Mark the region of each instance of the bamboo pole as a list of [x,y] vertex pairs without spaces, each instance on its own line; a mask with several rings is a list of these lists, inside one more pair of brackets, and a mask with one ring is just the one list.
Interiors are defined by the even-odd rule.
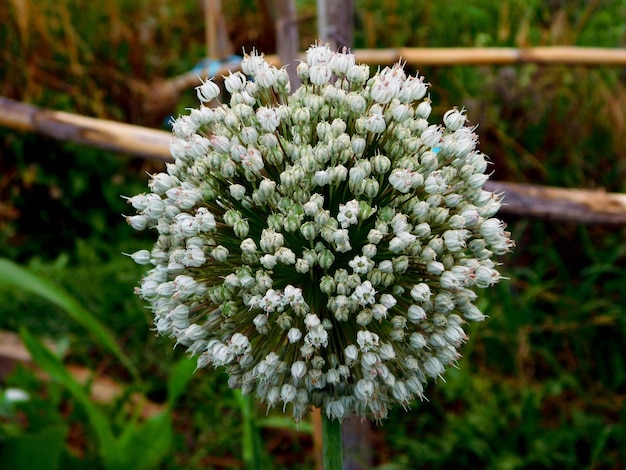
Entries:
[[[568,46],[551,46],[547,47],[523,48],[403,48],[387,49],[360,49],[353,51],[358,63],[366,63],[374,65],[389,65],[402,60],[412,66],[498,65],[510,65],[534,63],[547,65],[558,64],[573,66],[589,66],[626,67],[626,49],[596,48]],[[146,88],[153,100],[155,96],[177,96],[184,90],[198,85],[200,78],[207,79],[206,71],[200,73],[190,72],[168,79],[160,80]],[[239,62],[225,63],[216,76],[225,75],[230,70],[234,71],[239,69]],[[266,55],[266,61],[279,68],[283,63],[278,55]],[[305,60],[305,55],[301,53],[297,55],[300,60]]]
[[407,48],[385,49],[362,49],[354,51],[357,61],[372,64],[390,64],[401,60],[413,65],[452,66],[457,65],[509,65],[529,63],[578,65],[593,66],[626,66],[626,49],[597,48],[566,46],[551,46],[549,47],[519,48]]
[[485,190],[504,193],[504,206],[500,209],[502,213],[576,223],[618,225],[626,225],[626,194],[616,193],[609,193],[601,189],[592,190],[588,189],[572,189],[508,182],[488,181],[485,185]]
[[[403,48],[381,49],[358,49],[353,51],[357,62],[378,65],[391,64],[400,60],[412,65],[453,66],[460,65],[510,65],[532,63],[551,65],[556,64],[590,66],[626,66],[626,49],[600,48],[568,46],[548,46],[546,47],[514,48],[480,48]],[[279,58],[273,54],[265,58],[274,65],[280,65]]]
[[[169,143],[176,138],[168,132],[127,124],[87,117],[63,112],[40,109],[34,106],[0,97],[0,126],[22,131],[37,132],[56,139],[69,141],[113,151],[170,162]],[[502,213],[584,224],[626,225],[626,194],[608,193],[602,190],[569,189],[517,183],[490,181],[484,187],[489,191],[505,193],[504,205],[501,209]]]
[[82,116],[64,112],[42,109],[31,105],[0,97],[0,126],[22,131],[36,132],[60,140],[65,140],[85,145],[118,152],[131,154],[142,157],[163,160],[170,160],[169,144],[174,138],[171,133],[128,124]]

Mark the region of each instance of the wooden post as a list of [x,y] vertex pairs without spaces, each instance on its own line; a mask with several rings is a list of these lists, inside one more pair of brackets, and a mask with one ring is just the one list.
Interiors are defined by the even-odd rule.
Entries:
[[277,52],[281,63],[286,69],[289,75],[292,93],[300,84],[300,80],[296,72],[297,62],[299,50],[298,27],[295,0],[275,0],[276,28],[276,34]]
[[225,58],[232,53],[232,46],[228,37],[225,20],[222,11],[221,0],[204,0],[205,33],[207,53],[207,57],[212,60],[217,60]]
[[213,59],[217,58],[216,41],[216,35],[217,37],[215,20],[216,0],[204,0],[204,9],[205,31],[206,53],[206,57]]
[[317,0],[317,16],[318,20],[317,27],[319,38],[324,42],[328,42],[332,50],[338,50],[343,47],[352,48],[353,29],[354,9],[353,0]]

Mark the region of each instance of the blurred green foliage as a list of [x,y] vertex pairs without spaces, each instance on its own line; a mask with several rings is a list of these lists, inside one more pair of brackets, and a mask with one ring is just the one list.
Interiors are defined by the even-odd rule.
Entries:
[[[415,403],[409,413],[397,409],[383,427],[375,428],[375,464],[395,468],[610,469],[626,467],[626,288],[626,248],[624,228],[576,225],[517,217],[507,218],[518,248],[503,261],[509,280],[482,295],[489,321],[475,327],[458,370],[448,371],[445,382],[428,388],[429,402]],[[130,211],[121,195],[144,191],[147,172],[160,171],[161,165],[0,128],[0,256],[12,259],[68,292],[112,333],[143,379],[137,387],[155,402],[167,403],[168,383],[181,353],[150,332],[150,314],[131,292],[143,270],[122,254],[151,246],[149,235],[138,235],[127,227],[121,214]],[[156,81],[188,71],[205,55],[203,19],[198,2],[46,0],[0,1],[0,95],[51,108],[162,128],[166,114],[180,112],[193,93],[185,94],[168,109],[154,108]],[[430,83],[435,116],[454,105],[467,108],[471,123],[479,123],[480,148],[493,158],[494,179],[626,192],[626,75],[618,67],[502,66],[419,68]],[[462,1],[356,0],[355,47],[535,46],[550,45],[625,47],[626,4],[621,0],[468,0]],[[103,468],[87,411],[78,398],[58,381],[44,384],[30,371],[19,369],[3,379],[2,387],[18,387],[30,392],[30,402],[0,409],[0,442],[22,436],[24,449],[46,449],[49,455],[59,455],[60,468]],[[243,428],[240,400],[229,391],[223,374],[195,375],[172,415],[172,452],[160,468],[242,468]],[[133,380],[117,359],[57,306],[19,290],[0,286],[0,328],[70,342],[68,360],[131,384]],[[270,2],[244,0],[222,3],[235,52],[254,47],[271,54],[275,43]],[[263,442],[275,468],[314,468],[310,436],[281,426],[261,428]],[[302,49],[316,38],[314,0],[297,0]],[[127,421],[123,398],[109,406],[111,433],[121,433]],[[266,423],[280,418],[272,411]]]

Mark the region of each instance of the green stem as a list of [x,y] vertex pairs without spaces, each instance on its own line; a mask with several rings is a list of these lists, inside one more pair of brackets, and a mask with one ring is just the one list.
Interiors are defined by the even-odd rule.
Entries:
[[243,415],[244,430],[243,443],[243,457],[246,470],[261,470],[262,466],[262,450],[259,433],[254,418],[254,402],[251,395],[244,395],[239,391],[235,391],[240,403],[241,410]]
[[342,445],[341,422],[338,420],[332,420],[322,411],[322,436],[323,458],[323,466],[324,470],[342,470],[343,466],[343,452]]

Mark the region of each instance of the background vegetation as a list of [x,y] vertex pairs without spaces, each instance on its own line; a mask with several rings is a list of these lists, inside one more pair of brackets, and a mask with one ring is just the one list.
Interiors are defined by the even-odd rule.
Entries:
[[[18,467],[37,448],[52,457],[38,468],[125,468],[110,455],[140,446],[147,453],[129,457],[127,464],[143,463],[144,468],[243,468],[254,445],[242,413],[261,416],[252,422],[262,432],[266,468],[313,468],[310,428],[304,422],[298,433],[277,415],[252,408],[229,389],[221,373],[191,375],[181,353],[150,331],[150,314],[131,293],[143,270],[121,254],[150,246],[152,240],[134,233],[119,215],[128,210],[120,195],[144,191],[147,172],[159,171],[162,165],[0,128],[0,256],[15,261],[69,294],[96,322],[86,329],[71,313],[74,306],[33,295],[9,283],[14,265],[3,265],[4,282],[0,282],[0,329],[20,332],[34,358],[55,380],[42,382],[30,369],[0,366],[0,463]],[[626,469],[626,248],[624,228],[574,225],[509,216],[507,222],[518,245],[514,253],[503,260],[509,280],[483,295],[483,308],[491,318],[475,328],[459,368],[428,390],[429,402],[415,403],[410,412],[398,411],[374,431],[375,464],[389,468],[563,468]],[[163,0],[11,0],[0,3],[0,95],[41,106],[161,128],[167,118],[194,101],[193,92],[159,103],[153,92],[159,81],[190,70],[205,56],[204,29],[199,2],[171,2]],[[495,179],[626,192],[626,74],[618,68],[522,65],[506,66],[424,68],[419,71],[431,82],[436,117],[455,104],[466,108],[471,121],[480,124],[481,148],[493,158]],[[438,2],[422,0],[356,0],[355,47],[579,45],[617,48],[626,46],[626,4],[621,0],[473,0]],[[276,43],[267,1],[241,0],[223,3],[231,41],[236,51],[254,47],[271,54]],[[60,356],[66,364],[79,364],[129,385],[127,391],[115,400],[96,405],[64,374]],[[302,50],[315,39],[315,1],[298,1]],[[129,399],[135,391],[164,406],[159,418],[143,421]],[[101,322],[139,373],[128,370],[102,339]],[[7,390],[13,386],[30,392],[30,401],[13,403]],[[50,340],[59,356],[42,349],[37,338]],[[168,449],[163,455],[152,455],[154,448]]]

